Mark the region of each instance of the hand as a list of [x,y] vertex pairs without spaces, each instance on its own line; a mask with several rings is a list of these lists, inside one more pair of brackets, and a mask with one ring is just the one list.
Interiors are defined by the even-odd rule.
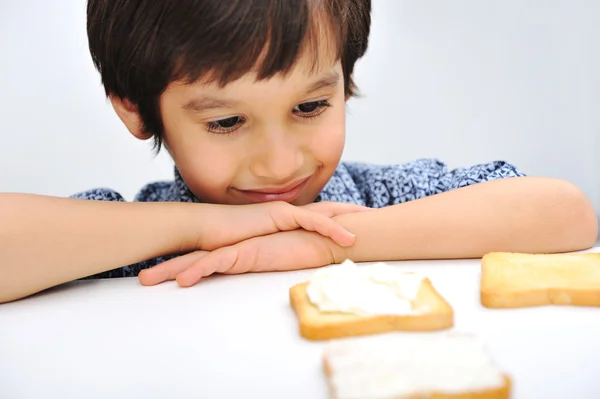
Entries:
[[237,274],[251,272],[280,271],[314,268],[340,262],[345,259],[344,249],[331,241],[318,234],[301,230],[289,232],[281,232],[262,237],[252,238],[237,244],[212,251],[196,251],[167,261],[151,268],[142,271],[138,277],[142,285],[149,286],[175,279],[181,287],[188,287],[196,284],[202,278],[215,273],[230,274]]
[[232,245],[253,237],[263,236],[282,231],[289,231],[299,229],[316,232],[323,236],[328,237],[341,246],[349,246],[354,244],[355,236],[331,218],[338,215],[369,210],[369,208],[353,204],[330,202],[321,202],[298,207],[284,202],[269,202],[249,205],[211,205],[210,212],[203,218],[201,232],[195,238],[196,242],[186,247],[211,251],[226,246]]

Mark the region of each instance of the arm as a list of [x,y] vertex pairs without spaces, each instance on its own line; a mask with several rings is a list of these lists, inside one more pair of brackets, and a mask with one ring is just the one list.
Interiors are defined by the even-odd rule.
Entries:
[[581,191],[571,184],[557,179],[525,177],[515,177],[484,182],[361,214],[341,215],[334,218],[357,236],[355,244],[348,248],[337,248],[336,260],[346,257],[356,261],[450,258],[479,258],[489,251],[537,252],[547,253],[580,250],[593,246],[597,238],[598,227],[596,215],[589,201]]
[[357,235],[354,246],[342,248],[328,239],[306,231],[283,232],[247,240],[229,247],[222,248],[200,257],[192,253],[174,261],[168,261],[139,276],[143,284],[152,285],[174,279],[182,286],[188,286],[213,273],[237,273],[300,269],[317,267],[350,259],[357,262],[423,259],[478,258],[491,251],[546,253],[580,250],[591,247],[595,242],[598,229],[596,216],[588,200],[579,189],[569,183],[560,180],[544,178],[517,177],[484,182],[367,212],[334,216],[338,222]]
[[195,249],[192,237],[199,237],[198,208],[193,204],[167,203],[136,203],[93,201],[18,194],[0,194],[0,303],[20,298],[62,283],[166,254]]
[[[341,245],[352,245],[354,237],[333,221],[332,217],[341,213],[363,211],[364,208],[349,204],[321,203],[299,208],[282,202],[239,206],[168,202],[143,202],[125,203],[117,193],[101,192],[98,197],[101,201],[18,194],[0,194],[0,303],[21,298],[62,283],[129,265],[138,266],[140,262],[166,255],[172,255],[199,249],[210,250],[233,244],[252,237],[301,228],[315,232],[331,238]],[[93,194],[87,198],[97,198]]]

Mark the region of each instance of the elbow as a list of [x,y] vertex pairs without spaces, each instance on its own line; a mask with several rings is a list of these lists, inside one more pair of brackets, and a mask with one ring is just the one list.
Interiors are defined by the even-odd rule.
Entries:
[[575,185],[567,181],[556,179],[549,179],[548,190],[539,190],[545,195],[550,195],[545,198],[551,198],[552,208],[555,222],[554,236],[559,238],[560,242],[554,243],[559,247],[557,251],[575,251],[588,249],[594,246],[598,238],[598,219],[592,204],[583,191]]

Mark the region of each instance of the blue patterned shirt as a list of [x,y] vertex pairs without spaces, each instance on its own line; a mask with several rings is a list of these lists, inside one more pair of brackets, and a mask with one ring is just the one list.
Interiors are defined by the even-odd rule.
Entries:
[[[378,208],[406,202],[482,182],[512,177],[525,176],[516,167],[503,161],[497,161],[468,167],[449,170],[445,164],[435,159],[422,159],[399,165],[376,165],[361,163],[341,163],[316,200],[353,203],[373,208]],[[144,202],[200,202],[188,188],[176,168],[175,171],[175,180],[167,182],[155,182],[144,187],[135,197],[135,201]],[[135,277],[143,269],[151,267],[172,257],[167,256],[148,260],[95,275],[87,278]],[[126,201],[119,193],[108,189],[95,189],[74,195],[73,198],[108,201]]]

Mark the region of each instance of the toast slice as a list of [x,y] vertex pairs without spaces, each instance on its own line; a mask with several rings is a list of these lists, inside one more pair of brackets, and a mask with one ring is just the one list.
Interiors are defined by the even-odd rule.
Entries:
[[480,297],[482,305],[489,308],[517,308],[550,305],[600,306],[600,253],[562,254],[528,254],[496,252],[487,254],[482,259],[482,272],[480,288]]
[[422,282],[413,305],[417,313],[402,315],[389,315],[359,316],[354,314],[337,312],[322,312],[310,302],[307,292],[308,282],[298,284],[292,287],[289,292],[291,305],[297,315],[300,333],[304,338],[312,340],[323,340],[380,333],[392,331],[426,331],[441,330],[451,328],[454,322],[454,314],[453,309],[449,304],[435,289],[429,280],[425,278]]
[[402,399],[510,399],[512,381],[510,377],[498,368],[482,343],[469,334],[412,335],[392,333],[373,337],[351,338],[330,343],[325,348],[323,359],[324,368],[332,399],[373,399],[377,398]]

